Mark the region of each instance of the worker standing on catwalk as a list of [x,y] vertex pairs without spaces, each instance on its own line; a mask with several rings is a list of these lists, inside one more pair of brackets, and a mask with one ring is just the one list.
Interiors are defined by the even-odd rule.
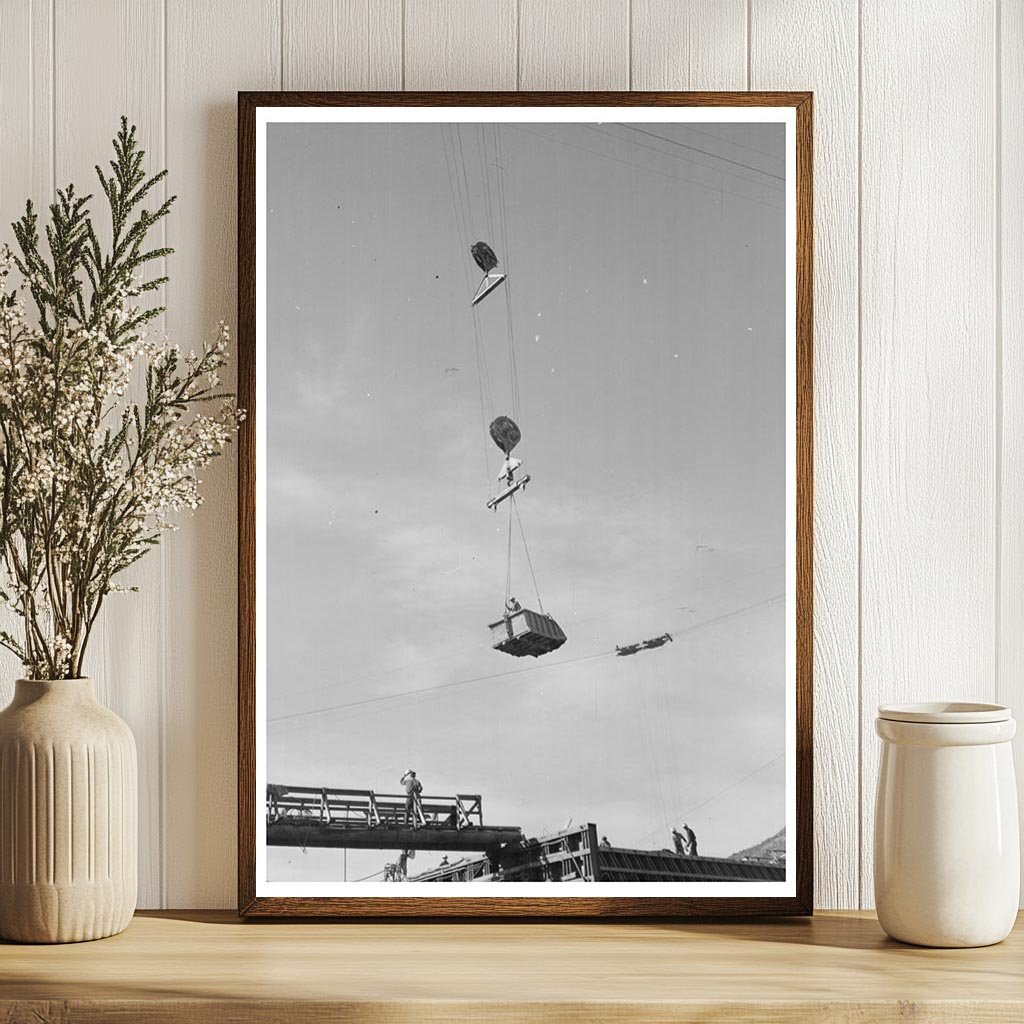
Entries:
[[411,824],[414,829],[418,828],[422,818],[421,801],[422,785],[418,779],[414,770],[408,769],[401,779],[400,784],[404,787],[406,795],[405,808],[405,825]]

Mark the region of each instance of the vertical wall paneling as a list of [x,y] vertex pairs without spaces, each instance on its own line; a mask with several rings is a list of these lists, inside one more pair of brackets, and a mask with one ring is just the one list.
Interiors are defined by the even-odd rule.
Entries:
[[286,90],[399,90],[402,86],[402,0],[283,0],[283,83]]
[[815,772],[816,902],[823,907],[856,907],[859,901],[858,706],[858,437],[857,204],[857,13],[854,5],[820,0],[800,6],[756,2],[751,12],[751,88],[809,89],[815,92],[815,426]]
[[456,5],[447,0],[406,0],[404,32],[404,87],[409,90],[513,90],[517,88],[517,0],[462,0]]
[[[166,899],[169,907],[233,906],[235,889],[236,663],[236,614],[235,447],[228,452],[203,474],[205,503],[169,540],[167,551],[167,611],[165,641],[167,675],[165,817],[169,846],[166,868]],[[172,190],[180,196],[168,225],[168,238],[177,251],[170,264],[168,327],[172,338],[186,348],[214,335],[219,320],[234,320],[236,293],[236,95],[239,90],[277,89],[281,82],[281,11],[277,0],[167,0],[167,140]]]
[[[122,114],[138,127],[141,146],[147,151],[147,167],[152,173],[163,167],[163,16],[161,0],[56,0],[54,7],[55,74],[54,79],[54,158],[56,182],[60,188],[72,182],[80,194],[93,193],[90,207],[102,239],[109,240],[109,214],[93,168],[99,163],[108,172],[113,140]],[[163,661],[160,642],[152,642],[162,634],[165,590],[160,553],[152,551],[118,580],[123,586],[140,588],[138,594],[109,594],[92,637],[85,671],[95,679],[98,698],[122,716],[132,728],[138,746],[140,799],[139,830],[140,849],[139,898],[143,908],[161,905],[163,848],[162,835]],[[136,382],[129,397],[138,401],[145,395],[142,379]],[[152,242],[159,246],[163,237],[158,231]],[[163,269],[153,267],[150,275],[159,276]]]
[[[52,89],[53,61],[52,13],[50,0],[9,0],[3,7],[0,35],[0,137],[2,148],[0,159],[0,244],[15,245],[10,223],[23,213],[25,201],[31,197],[37,208],[44,210],[52,195]],[[0,706],[5,706],[13,692],[13,681],[23,673],[17,657],[0,648]],[[5,609],[0,609],[0,626],[17,635],[20,620]]]
[[0,35],[0,137],[3,141],[4,158],[0,162],[0,224],[3,242],[14,244],[8,225],[22,213],[25,200],[30,197],[39,206],[49,201],[52,184],[52,32],[50,0],[8,0],[3,7],[3,20]]
[[[795,89],[815,90],[816,378],[816,874],[819,906],[870,905],[873,802],[878,753],[873,721],[877,703],[943,695],[1024,704],[1024,64],[1024,5],[1008,0],[775,4],[765,0],[114,0],[3,0],[0,36],[0,225],[4,242],[26,196],[46,206],[55,181],[90,188],[122,111],[137,124],[152,167],[168,165],[179,202],[167,224],[170,337],[190,349],[235,312],[235,99],[238,89]],[[138,740],[141,772],[141,905],[232,906],[235,869],[235,468],[233,451],[204,474],[205,505],[130,575],[140,594],[111,598],[90,664],[103,697],[130,722]],[[20,668],[0,654],[0,702]]]
[[519,46],[520,88],[524,90],[622,90],[630,88],[630,21],[629,0],[519,0]]
[[[1002,347],[1001,502],[1000,643],[996,699],[1013,707],[1019,722],[1024,718],[1024,4],[1003,1],[999,31],[1000,65],[999,121],[1003,132],[998,144],[997,186],[1001,186],[997,240],[1001,280],[999,319]],[[1024,798],[1024,741],[1017,739],[1015,749],[1020,794]]]
[[747,0],[631,0],[631,44],[632,88],[638,90],[741,90],[746,88],[747,60]]
[[994,3],[969,4],[949,0],[923,5],[881,0],[864,5],[862,13],[862,495],[861,514],[862,602],[862,903],[872,905],[872,819],[878,743],[872,725],[878,703],[946,697],[989,700],[994,696],[996,541],[995,489],[996,353],[994,305]]

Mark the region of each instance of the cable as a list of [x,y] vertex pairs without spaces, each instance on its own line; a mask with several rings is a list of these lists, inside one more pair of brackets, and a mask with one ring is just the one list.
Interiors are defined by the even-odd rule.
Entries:
[[509,517],[507,531],[507,554],[506,577],[505,600],[505,607],[506,611],[510,610],[511,594],[512,541],[512,513],[514,502],[514,495],[510,498]]
[[[689,594],[698,593],[723,587],[781,568],[784,563],[778,563],[749,572],[736,575],[713,583],[695,587],[685,596],[677,597],[671,592],[665,592],[654,598],[631,604],[632,609],[652,607],[665,603],[691,599]],[[363,674],[347,680],[348,685],[366,681],[429,665],[450,661],[452,654],[448,653],[425,661],[419,659],[401,664],[392,668]],[[602,613],[572,620],[575,629],[588,623],[605,620],[613,613],[609,608]],[[468,653],[474,648],[468,646],[459,649],[458,654]],[[299,695],[313,692],[318,687],[313,687],[299,691]]]
[[747,150],[765,156],[778,162],[785,163],[785,158],[765,150],[727,139],[712,132],[702,130],[695,127],[691,124],[684,125],[684,130],[704,136],[733,147]]
[[[461,253],[464,258],[464,249],[469,247],[468,205],[462,194],[462,184],[455,167],[455,147],[453,138],[450,151],[444,123],[440,126],[458,239],[462,245]],[[482,426],[481,439],[485,474],[489,466],[487,441],[488,407],[493,412],[486,361],[478,312],[474,305],[472,312],[474,335],[474,348],[478,374],[479,400]],[[464,259],[460,261],[463,266],[468,296],[473,294],[472,279]]]
[[505,195],[503,153],[500,136],[501,126],[495,126],[495,138],[496,160],[500,167],[497,186],[499,213],[507,276],[504,286],[510,375],[511,397],[514,419],[518,420],[521,413],[521,407],[518,368],[514,331],[514,322],[512,312],[512,289],[510,255],[511,245],[508,230],[507,208]]
[[638,696],[638,709],[643,743],[653,784],[652,790],[656,794],[663,821],[668,813],[663,783],[663,774],[659,769],[656,740],[651,724],[648,697],[649,688],[641,685],[640,669],[638,663],[634,660],[632,665],[636,692]]
[[485,138],[485,128],[482,123],[478,125],[480,134],[479,157],[481,172],[485,195],[488,231],[489,237],[493,237],[494,225],[490,183],[487,167]]
[[721,189],[690,178],[657,170],[646,165],[612,156],[538,132],[531,131],[518,125],[510,125],[505,126],[511,130],[530,135],[614,162],[640,169],[659,176],[667,178],[678,183],[691,185],[718,194],[729,195],[746,201],[776,209],[783,209],[781,204],[760,200],[744,194]]
[[480,393],[480,401],[482,420],[482,438],[484,451],[485,465],[489,465],[487,461],[488,449],[487,445],[488,427],[489,422],[494,419],[494,404],[491,390],[481,323],[477,306],[472,306],[471,311],[474,330],[474,338]]
[[[327,713],[335,711],[374,704],[424,693],[445,690],[520,674],[539,671],[617,654],[614,649],[551,663],[537,665],[425,687],[314,709],[266,718],[267,724]],[[734,610],[693,626],[669,630],[675,639],[688,635],[702,629],[743,615],[773,603],[785,595],[776,595],[756,603]]]
[[[785,752],[778,754],[769,761],[752,770],[708,798],[682,814],[673,816],[673,822],[678,822],[682,821],[728,792],[735,788],[748,779],[769,767],[785,756]],[[642,842],[658,834],[662,829],[656,829],[640,838]],[[666,822],[668,826],[672,826],[672,822]]]
[[357,879],[350,880],[354,883],[363,882],[384,874],[386,869],[381,869],[371,874]]
[[267,719],[268,724],[281,721],[329,713],[340,710],[363,706],[425,693],[444,690],[515,675],[547,669],[607,656],[612,652],[604,651],[593,654],[565,660],[550,664],[544,664],[460,680],[448,683],[414,689],[316,709],[279,716]]
[[[533,565],[526,539],[515,495],[512,496],[510,500],[518,523],[523,545],[534,586],[535,593],[537,598],[538,606],[541,614],[545,614]],[[510,535],[511,533],[511,514],[510,516]]]
[[[780,186],[760,180],[700,161],[690,157],[670,153],[658,147],[639,141],[626,139],[613,132],[607,131],[595,126],[583,125],[587,129],[618,141],[646,149],[664,157],[711,170],[720,175],[725,175],[767,188],[778,189]],[[770,172],[759,172],[774,177]],[[627,124],[620,127],[628,128]]]
[[619,123],[621,127],[634,132],[655,138],[672,145],[706,155],[718,160],[740,167],[748,169],[775,179],[784,182],[785,177],[761,169],[723,156],[718,155],[678,141],[664,137],[648,130],[638,128],[629,124]]

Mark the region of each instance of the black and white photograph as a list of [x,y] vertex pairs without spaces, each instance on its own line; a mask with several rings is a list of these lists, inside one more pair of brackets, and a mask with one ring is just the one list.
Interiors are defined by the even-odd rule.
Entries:
[[792,111],[739,109],[572,111],[374,111],[281,110],[262,114],[256,172],[258,241],[256,490],[257,890],[262,896],[542,896],[613,895],[784,896],[793,894],[795,797],[795,388]]

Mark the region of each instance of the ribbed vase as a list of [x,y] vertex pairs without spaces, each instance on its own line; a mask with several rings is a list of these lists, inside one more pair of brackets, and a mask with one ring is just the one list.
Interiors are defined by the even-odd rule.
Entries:
[[131,920],[137,897],[137,762],[134,738],[127,724],[96,701],[92,679],[47,681],[17,680],[13,702],[0,713],[0,938],[22,942],[55,943],[97,939],[121,932]]

